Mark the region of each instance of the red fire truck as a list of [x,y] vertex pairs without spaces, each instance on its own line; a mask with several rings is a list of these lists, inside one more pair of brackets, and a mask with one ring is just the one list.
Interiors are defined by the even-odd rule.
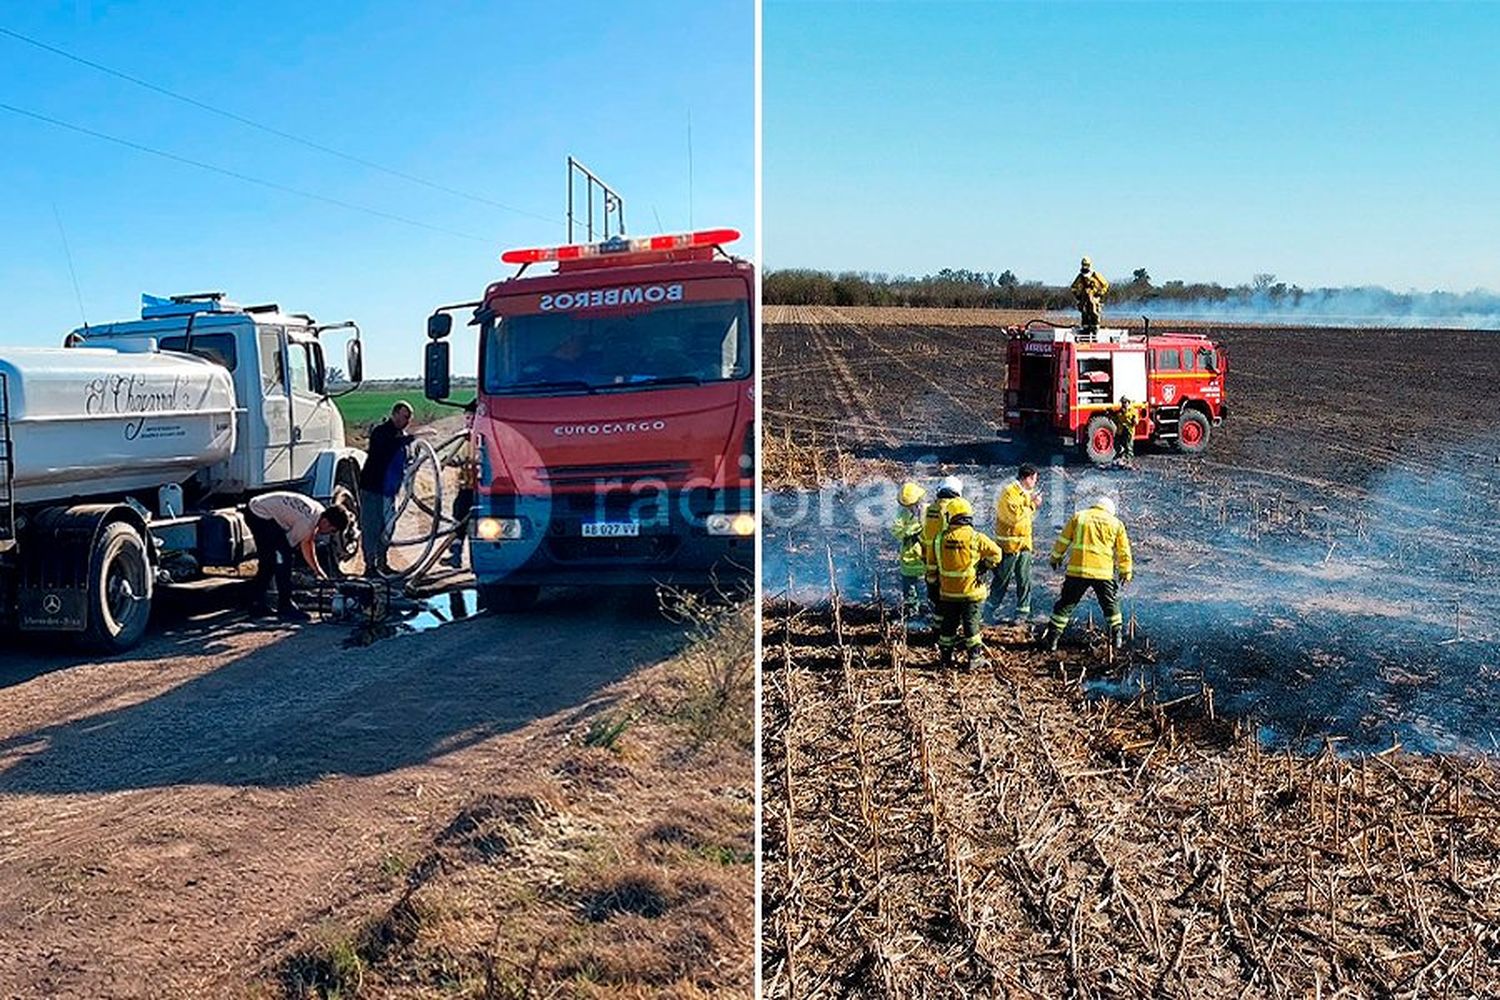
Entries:
[[1094,464],[1107,464],[1116,452],[1115,426],[1105,413],[1125,398],[1146,404],[1146,410],[1135,431],[1135,439],[1173,446],[1186,454],[1206,451],[1214,428],[1226,418],[1225,387],[1227,356],[1225,349],[1204,335],[1178,332],[1153,334],[1148,322],[1144,330],[1065,328],[1035,319],[1023,327],[1008,329],[1005,425],[1014,430],[1031,430],[1058,436],[1065,446],[1078,446]]
[[[489,606],[516,611],[533,604],[542,585],[744,585],[754,568],[754,276],[752,264],[722,251],[740,235],[730,228],[689,233],[506,251],[501,261],[521,265],[515,276],[490,284],[481,301],[439,308],[428,321],[427,395],[437,400],[449,396],[448,341],[453,311],[471,308],[480,341],[473,431],[479,478],[470,532],[472,567]],[[524,275],[535,264],[554,264],[551,274]]]

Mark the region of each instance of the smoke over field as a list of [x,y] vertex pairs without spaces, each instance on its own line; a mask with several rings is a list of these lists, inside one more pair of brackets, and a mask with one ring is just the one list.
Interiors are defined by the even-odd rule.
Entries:
[[[1500,443],[1488,404],[1500,374],[1493,333],[1397,329],[1213,328],[1228,351],[1227,422],[1215,428],[1205,458],[1144,449],[1135,472],[1097,470],[996,430],[1005,382],[1001,326],[1017,318],[798,308],[765,335],[764,746],[764,965],[767,996],[1402,996],[1500,994],[1500,882],[1493,873],[1500,804],[1500,532]],[[988,627],[989,669],[941,670],[930,634],[901,622],[888,526],[900,481],[960,474],[986,528],[996,493],[1024,457],[1042,465],[1044,502],[1035,533],[1043,556],[1065,517],[1103,491],[1116,499],[1136,546],[1136,581],[1124,593],[1132,641],[1112,657],[1083,608],[1058,653],[1038,652],[1018,626]],[[1048,611],[1060,580],[1041,559],[1033,612]]]

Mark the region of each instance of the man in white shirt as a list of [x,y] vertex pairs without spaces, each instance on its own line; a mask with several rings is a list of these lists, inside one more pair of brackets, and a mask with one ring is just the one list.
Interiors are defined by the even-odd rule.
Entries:
[[319,536],[344,532],[349,526],[348,513],[340,507],[329,506],[297,492],[279,491],[256,496],[249,503],[246,518],[256,542],[258,569],[252,584],[252,604],[269,611],[268,590],[273,574],[276,581],[278,599],[276,614],[284,620],[305,621],[310,617],[294,603],[292,596],[292,562],[294,553],[299,552],[307,565],[319,579],[328,579],[317,558],[315,541]]

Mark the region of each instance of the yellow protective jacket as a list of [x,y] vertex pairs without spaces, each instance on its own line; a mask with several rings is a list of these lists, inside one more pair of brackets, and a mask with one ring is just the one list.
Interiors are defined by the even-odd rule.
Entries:
[[1058,563],[1070,549],[1066,571],[1066,576],[1104,580],[1113,579],[1117,568],[1121,579],[1128,580],[1133,576],[1133,559],[1127,532],[1121,520],[1101,507],[1092,506],[1075,514],[1063,528],[1052,550],[1052,560]]
[[1138,402],[1133,402],[1127,406],[1122,406],[1110,411],[1109,414],[1121,433],[1129,433],[1133,436],[1140,419],[1144,405]]
[[915,513],[903,507],[898,513],[891,530],[898,543],[899,549],[899,561],[901,574],[906,577],[925,577],[925,561],[922,543],[923,521]]
[[1102,300],[1110,287],[1108,282],[1096,271],[1091,271],[1087,273],[1080,272],[1071,285],[1071,290],[1076,298],[1092,298],[1098,300]]
[[1002,551],[1007,554],[1033,550],[1033,522],[1036,511],[1040,504],[1040,499],[1033,499],[1018,481],[1013,481],[1001,491],[997,501],[996,520],[996,539]]
[[939,575],[935,545],[937,537],[947,526],[946,506],[947,500],[939,498],[930,502],[924,510],[921,538],[921,549],[924,565],[924,574],[927,581],[936,584],[939,580]]
[[1003,555],[999,546],[990,538],[967,524],[951,526],[942,532],[937,543],[940,580],[939,598],[944,600],[985,601],[989,591],[989,578],[987,573],[981,572],[981,564],[996,565]]

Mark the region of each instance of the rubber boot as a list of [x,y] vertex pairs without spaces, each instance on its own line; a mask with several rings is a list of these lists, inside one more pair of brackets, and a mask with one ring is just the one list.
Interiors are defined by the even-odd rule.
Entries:
[[1038,648],[1054,652],[1058,650],[1062,632],[1050,623],[1044,630],[1037,641]]
[[991,662],[986,655],[982,646],[973,646],[968,652],[967,667],[972,671],[985,669],[989,667]]
[[951,669],[954,661],[953,648],[948,646],[940,646],[939,665],[941,669]]
[[1117,625],[1111,627],[1110,634],[1110,639],[1112,647],[1117,650],[1122,649],[1124,644],[1124,631],[1123,626]]

